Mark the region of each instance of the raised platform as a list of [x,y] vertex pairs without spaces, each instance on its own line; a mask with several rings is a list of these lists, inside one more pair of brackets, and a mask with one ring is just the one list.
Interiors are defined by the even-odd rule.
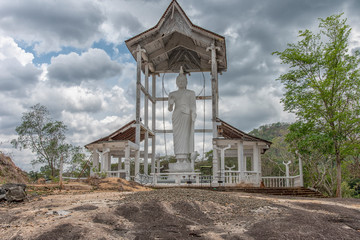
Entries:
[[[327,197],[325,196],[319,192],[304,187],[284,188],[271,188],[249,187],[226,187],[220,186],[216,187],[216,186],[211,187],[205,186],[193,186],[190,185],[186,186],[171,186],[171,187],[187,188],[200,189],[215,191],[226,192],[238,192],[255,193],[273,195],[280,196],[278,195],[287,196],[310,197],[319,198],[323,198]],[[164,188],[169,188],[170,186],[157,186],[156,185],[155,189]]]
[[319,192],[304,187],[284,188],[255,188],[257,187],[252,188],[232,187],[220,187],[216,188],[217,191],[232,192],[238,192],[257,193],[273,195],[282,195],[306,197],[315,197],[324,198],[325,196]]

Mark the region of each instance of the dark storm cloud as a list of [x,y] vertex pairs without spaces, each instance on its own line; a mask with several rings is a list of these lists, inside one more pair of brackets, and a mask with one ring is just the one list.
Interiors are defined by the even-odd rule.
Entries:
[[91,81],[102,80],[114,77],[119,75],[121,70],[120,64],[111,60],[109,56],[101,49],[90,49],[89,51],[80,55],[73,53],[66,55],[60,55],[57,57],[51,59],[51,64],[48,68],[48,77],[50,81],[55,81],[67,84],[68,85],[79,85],[83,81]]
[[118,13],[111,17],[112,24],[115,26],[121,26],[128,29],[130,35],[136,35],[140,33],[144,29],[143,25],[138,21],[140,20],[128,12],[121,12],[123,13]]
[[96,36],[100,33],[99,28],[105,17],[93,1],[36,1],[38,0],[28,1],[15,0],[13,1],[2,1],[0,4],[0,29],[5,32],[17,38],[34,42],[41,45],[40,48],[46,47],[50,49],[41,49],[43,52],[53,48],[58,48],[60,44],[67,46],[71,44],[77,47],[83,47],[92,43]]
[[35,67],[31,64],[26,64],[24,67],[16,58],[9,58],[4,60],[0,60],[0,92],[7,92],[13,95],[17,95],[17,97],[21,98],[24,96],[26,88],[30,88],[36,84],[42,71]]

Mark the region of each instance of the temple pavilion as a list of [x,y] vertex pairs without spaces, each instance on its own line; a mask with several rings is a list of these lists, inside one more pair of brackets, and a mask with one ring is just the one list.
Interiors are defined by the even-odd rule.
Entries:
[[[192,23],[176,0],[173,0],[155,26],[125,41],[127,47],[137,63],[136,78],[136,100],[135,119],[108,135],[84,146],[92,152],[92,175],[103,173],[108,176],[122,177],[128,180],[133,179],[139,182],[156,185],[165,184],[194,184],[215,183],[227,185],[233,185],[243,183],[259,186],[262,180],[261,171],[261,155],[270,148],[271,142],[250,135],[220,119],[218,106],[219,94],[218,88],[219,74],[227,70],[226,47],[225,40],[223,36],[197,26]],[[196,100],[211,101],[212,121],[212,128],[206,129],[195,129],[195,133],[212,133],[213,162],[211,167],[211,174],[205,176],[201,172],[194,169],[190,172],[174,173],[164,172],[160,170],[158,155],[156,149],[156,138],[165,132],[172,134],[172,130],[160,130],[156,125],[156,105],[169,99],[156,95],[157,89],[161,85],[157,79],[160,74],[169,73],[178,73],[181,65],[187,73],[196,72],[211,72],[211,96],[198,96]],[[225,157],[237,158],[237,169],[225,164]],[[111,158],[118,158],[118,169],[111,171]],[[144,101],[142,110],[140,106],[141,96]],[[148,170],[151,163],[151,171]],[[143,168],[139,167],[143,163]]]

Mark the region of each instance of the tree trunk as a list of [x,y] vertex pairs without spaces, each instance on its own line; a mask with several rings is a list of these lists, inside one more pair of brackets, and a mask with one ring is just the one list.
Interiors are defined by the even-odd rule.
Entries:
[[63,173],[63,156],[61,156],[60,161],[60,167],[59,180],[59,184],[60,192],[63,188],[63,181],[62,177]]
[[341,159],[338,151],[336,148],[336,164],[337,174],[336,179],[337,177],[336,181],[337,183],[336,196],[337,198],[341,198],[342,197],[341,188],[342,177],[341,174]]
[[52,161],[51,163],[51,174],[53,179],[55,174],[54,171],[54,165]]

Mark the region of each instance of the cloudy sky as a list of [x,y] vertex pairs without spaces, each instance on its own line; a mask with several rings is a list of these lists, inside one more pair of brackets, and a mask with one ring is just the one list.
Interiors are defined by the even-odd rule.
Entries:
[[[68,127],[67,139],[70,143],[82,146],[108,134],[135,118],[135,62],[123,41],[156,25],[156,24],[171,1],[167,0],[52,0],[1,0],[0,8],[0,151],[11,154],[16,164],[27,171],[33,169],[30,163],[32,156],[27,152],[14,150],[8,142],[16,137],[15,128],[20,124],[22,113],[28,111],[30,107],[38,103],[46,106],[54,119],[63,121]],[[351,48],[360,48],[360,1],[354,0],[337,1],[333,0],[193,0],[177,0],[194,24],[224,36],[227,44],[228,71],[222,74],[219,79],[220,103],[220,118],[246,132],[265,124],[277,122],[290,122],[294,120],[294,116],[284,112],[280,100],[283,93],[281,84],[276,79],[287,67],[280,64],[276,56],[270,55],[273,51],[286,49],[286,44],[297,41],[298,30],[311,29],[316,31],[318,19],[343,12],[352,28]],[[207,93],[209,89],[209,74],[205,72],[204,77],[200,74],[192,74],[189,78],[189,88],[200,94],[205,77]],[[176,89],[174,80],[176,76],[165,75],[165,94]],[[199,101],[197,127],[204,125],[204,105]],[[157,110],[157,128],[163,129],[162,104],[159,104]],[[205,125],[208,126],[211,113],[209,105],[205,104]],[[158,137],[158,151],[163,154],[165,150],[163,137]],[[172,154],[171,136],[167,136],[167,153]],[[197,150],[202,153],[202,136],[197,136]],[[164,111],[166,128],[170,127],[170,113]],[[209,148],[209,136],[206,137],[205,151]],[[157,94],[163,95],[160,87]],[[158,80],[161,86],[162,75]]]

